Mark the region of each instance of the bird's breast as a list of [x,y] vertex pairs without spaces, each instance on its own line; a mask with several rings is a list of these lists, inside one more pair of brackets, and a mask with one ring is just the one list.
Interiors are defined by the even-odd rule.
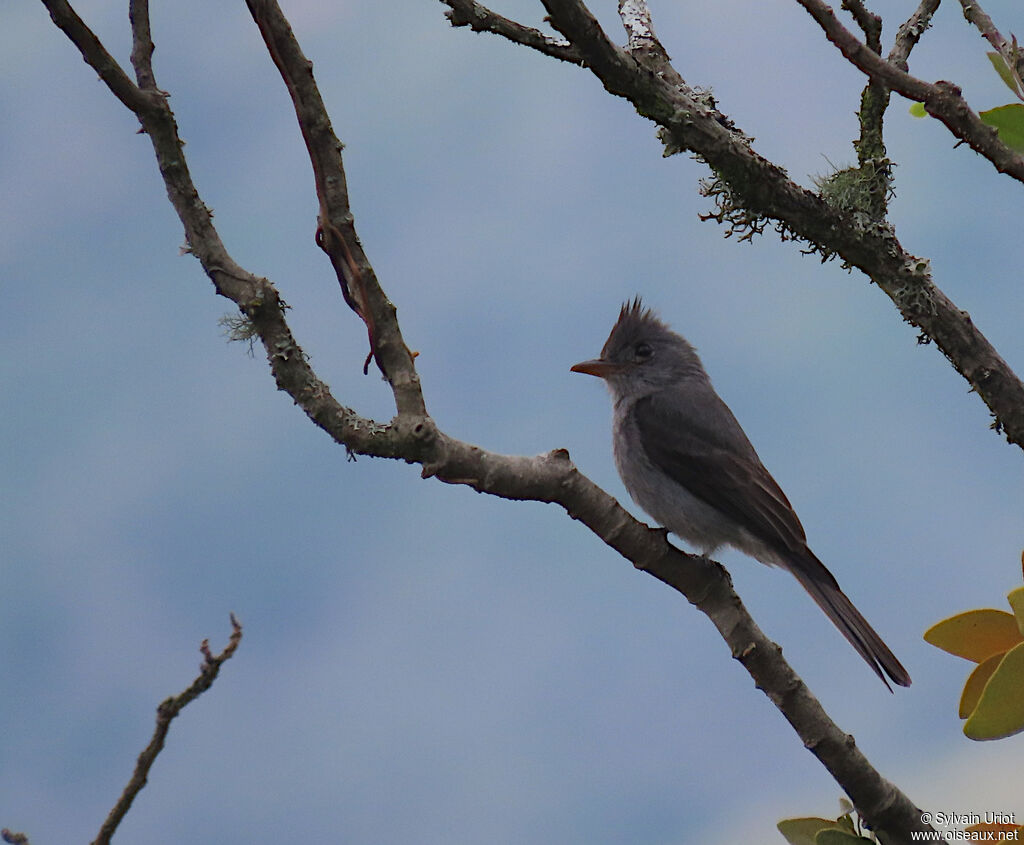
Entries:
[[655,465],[644,449],[638,427],[629,409],[616,407],[613,429],[613,452],[618,472],[633,501],[658,523],[706,555],[723,545],[739,545],[739,533],[734,523]]

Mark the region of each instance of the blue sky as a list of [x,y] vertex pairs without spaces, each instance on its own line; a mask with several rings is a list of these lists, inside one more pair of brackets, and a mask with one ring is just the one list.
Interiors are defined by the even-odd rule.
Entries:
[[[194,678],[202,638],[223,645],[233,610],[246,626],[242,647],[211,691],[181,715],[118,841],[644,843],[775,841],[778,818],[835,812],[839,790],[752,683],[702,616],[550,505],[505,502],[420,478],[414,466],[362,458],[353,463],[274,388],[262,356],[225,341],[217,319],[231,310],[187,256],[146,138],[35,3],[7,8],[0,38],[0,259],[7,298],[0,319],[2,391],[0,658],[6,689],[0,719],[0,822],[43,843],[91,840],[149,738],[156,704]],[[989,413],[934,347],[921,345],[877,288],[768,234],[748,246],[723,239],[695,185],[708,170],[683,156],[663,159],[652,127],[584,72],[492,38],[450,28],[433,0],[323,3],[283,4],[314,68],[345,152],[353,210],[364,245],[415,349],[429,409],[445,432],[501,452],[531,454],[565,446],[584,472],[633,509],[611,464],[609,400],[599,384],[567,369],[599,351],[622,300],[639,293],[699,349],[713,380],[799,512],[813,547],[914,676],[914,687],[890,696],[792,579],[731,552],[721,555],[755,617],[876,766],[920,804],[936,810],[1020,812],[1017,739],[979,745],[963,738],[955,706],[969,665],[925,645],[920,634],[935,621],[968,607],[1001,606],[1021,577],[1023,456],[988,430]],[[341,402],[382,421],[393,413],[385,383],[361,372],[366,337],[313,241],[316,207],[311,174],[284,89],[241,2],[218,8],[191,1],[153,8],[156,74],[176,111],[195,180],[234,258],[279,286],[298,340]],[[654,4],[656,29],[688,82],[713,87],[723,109],[800,183],[851,162],[860,80],[793,2],[764,3]],[[931,260],[936,280],[1020,372],[1024,356],[1020,188],[896,98],[887,120],[890,155],[897,163],[892,219],[906,249]],[[1009,102],[978,37],[949,2],[911,61],[918,76],[955,80],[980,109]],[[123,4],[96,1],[75,6],[125,65],[130,43]],[[1006,30],[1023,29],[1015,3],[990,1],[985,8]],[[540,4],[518,0],[497,8],[539,25]],[[884,2],[888,38],[913,4]],[[613,3],[599,14],[619,40]]]

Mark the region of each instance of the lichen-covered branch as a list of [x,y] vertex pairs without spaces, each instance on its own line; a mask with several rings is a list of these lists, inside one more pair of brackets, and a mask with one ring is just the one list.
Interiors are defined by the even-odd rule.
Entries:
[[[882,83],[870,78],[862,93],[858,116],[860,133],[854,144],[858,159],[857,167],[837,172],[819,184],[819,192],[834,204],[854,212],[862,212],[878,222],[885,219],[891,189],[891,163],[887,157],[884,139],[884,116],[890,101],[890,90]],[[881,55],[882,18],[867,9],[860,0],[844,0],[843,7],[849,10],[864,34],[868,48]]]

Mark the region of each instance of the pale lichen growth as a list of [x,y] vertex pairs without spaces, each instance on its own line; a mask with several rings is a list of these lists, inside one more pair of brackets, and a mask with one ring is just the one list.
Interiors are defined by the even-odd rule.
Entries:
[[628,36],[630,45],[633,46],[635,42],[655,39],[650,13],[644,0],[619,0],[619,14]]
[[251,358],[254,354],[254,346],[258,333],[254,323],[249,317],[240,313],[228,313],[219,318],[218,324],[223,330],[223,335],[231,342],[244,342],[248,344],[248,353]]
[[892,196],[891,181],[891,163],[888,159],[868,160],[863,166],[836,170],[831,174],[812,177],[820,197],[831,206],[839,210],[853,212],[862,212],[874,216],[879,209],[884,212],[885,202]]
[[[890,295],[905,319],[915,324],[922,317],[933,317],[938,311],[931,282],[932,278],[931,264],[928,259],[909,256],[903,264],[909,276],[906,282],[892,289]],[[918,337],[918,343],[926,343],[931,340],[925,333]]]

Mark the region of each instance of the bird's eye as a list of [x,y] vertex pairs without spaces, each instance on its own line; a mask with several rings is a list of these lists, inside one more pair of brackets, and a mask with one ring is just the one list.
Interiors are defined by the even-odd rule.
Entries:
[[652,357],[654,351],[650,344],[643,342],[639,342],[634,348],[634,353],[637,360],[642,361],[646,360]]

